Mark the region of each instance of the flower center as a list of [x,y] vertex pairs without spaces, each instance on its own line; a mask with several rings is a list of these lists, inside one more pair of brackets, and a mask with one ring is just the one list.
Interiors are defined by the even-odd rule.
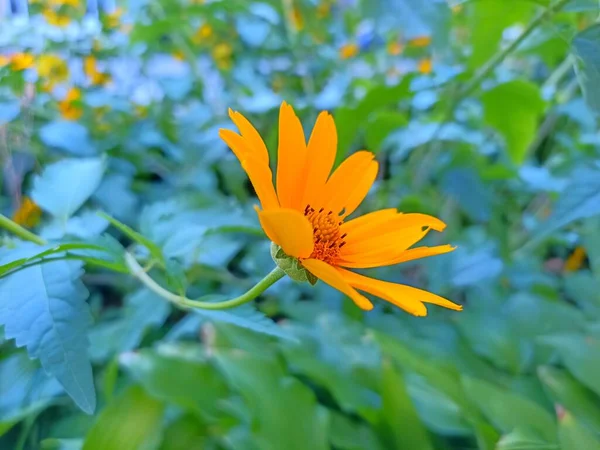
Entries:
[[318,259],[330,263],[334,263],[340,253],[340,249],[345,245],[344,239],[346,234],[340,235],[340,227],[343,222],[331,211],[325,211],[323,207],[317,211],[308,204],[305,209],[304,214],[310,222],[313,228],[313,234],[314,248],[310,258]]

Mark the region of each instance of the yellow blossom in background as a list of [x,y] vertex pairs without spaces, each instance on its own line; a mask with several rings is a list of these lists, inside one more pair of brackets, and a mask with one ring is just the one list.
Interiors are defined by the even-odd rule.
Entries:
[[403,44],[397,41],[393,41],[387,44],[387,52],[391,55],[392,55],[396,56],[401,54],[404,48]]
[[66,27],[71,22],[71,18],[67,15],[61,14],[50,8],[45,8],[42,13],[48,23],[51,25],[59,27]]
[[39,223],[41,218],[42,212],[39,206],[30,198],[25,196],[22,201],[18,209],[14,213],[12,219],[15,223],[28,228],[31,228],[35,226]]
[[95,56],[88,56],[84,58],[83,66],[85,74],[89,77],[93,85],[103,85],[109,82],[111,78],[110,75],[99,71],[97,68],[97,62]]
[[121,18],[123,14],[123,9],[121,8],[116,8],[113,12],[106,14],[104,19],[104,23],[107,28],[112,29],[116,28],[120,25],[121,21]]
[[452,6],[451,5],[451,10],[453,14],[459,14],[463,9],[463,4],[457,4]]
[[149,107],[144,105],[134,104],[133,107],[134,115],[139,118],[146,118],[148,115],[149,111]]
[[184,61],[185,59],[185,54],[180,50],[174,50],[176,51],[172,52],[172,56],[177,60],[180,61]]
[[194,44],[199,45],[208,39],[213,35],[213,28],[208,24],[206,23],[201,26],[198,29],[194,34],[191,39]]
[[290,20],[295,30],[300,31],[304,28],[304,19],[301,12],[299,8],[295,6],[292,11],[291,16],[291,20]]
[[77,8],[83,4],[83,0],[48,0],[48,4],[53,7],[70,6],[72,7]]
[[242,114],[230,110],[230,117],[239,130],[239,134],[229,129],[219,129],[219,135],[232,150],[250,179],[261,205],[255,207],[263,231],[276,246],[273,251],[274,259],[296,259],[293,263],[309,272],[314,281],[320,280],[350,297],[363,310],[373,310],[374,304],[358,290],[374,295],[416,316],[424,316],[428,313],[425,304],[429,303],[460,311],[462,307],[442,297],[417,288],[371,278],[350,270],[389,266],[454,251],[455,247],[447,245],[413,247],[431,231],[442,232],[447,225],[435,217],[418,213],[402,213],[393,208],[380,210],[349,219],[365,198],[377,177],[379,166],[373,153],[366,151],[355,152],[334,168],[337,151],[337,132],[333,118],[327,111],[319,114],[307,144],[301,122],[290,105],[283,101],[279,115],[279,142],[276,179],[274,184],[267,148],[259,133]]
[[78,120],[83,114],[83,109],[80,101],[81,99],[81,93],[78,88],[72,87],[68,92],[64,99],[58,103],[58,108],[63,118],[67,120]]
[[39,57],[37,63],[37,68],[38,74],[44,81],[44,90],[52,90],[56,84],[66,81],[69,77],[69,71],[67,63],[63,59],[56,55],[50,54],[44,54]]
[[417,68],[420,73],[425,74],[429,74],[433,71],[432,70],[433,67],[431,58],[424,58],[418,62],[418,64]]
[[586,257],[586,252],[584,248],[579,245],[568,258],[565,262],[564,267],[564,272],[570,272],[579,270],[583,265],[585,261]]
[[425,47],[430,45],[431,43],[431,37],[429,36],[419,36],[408,41],[408,45],[410,46],[417,47]]
[[11,69],[15,71],[21,71],[30,68],[34,66],[35,60],[33,55],[28,53],[16,53],[11,56],[10,60],[11,64]]
[[331,11],[331,6],[329,2],[327,1],[323,1],[317,6],[316,10],[316,14],[317,18],[322,19],[323,19],[329,16]]
[[232,65],[232,61],[233,49],[231,45],[227,43],[220,43],[213,48],[212,55],[218,68],[222,70],[226,70],[230,69]]
[[359,52],[359,48],[357,44],[351,43],[350,44],[346,44],[342,46],[339,52],[340,58],[343,59],[348,59],[356,56]]
[[10,65],[11,60],[9,57],[2,55],[0,55],[0,68],[7,66],[9,63]]

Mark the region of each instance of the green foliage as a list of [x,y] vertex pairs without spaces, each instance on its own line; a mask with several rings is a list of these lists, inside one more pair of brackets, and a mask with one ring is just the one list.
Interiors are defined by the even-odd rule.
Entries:
[[[600,156],[596,117],[600,104],[600,37],[598,0],[354,1],[339,0],[229,1],[161,0],[149,2],[116,2],[123,9],[85,13],[82,1],[29,2],[30,21],[0,15],[0,275],[0,450],[111,450],[600,450]],[[427,235],[426,246],[450,243],[459,247],[452,253],[364,272],[369,276],[426,289],[465,306],[462,313],[430,306],[427,318],[415,318],[375,298],[375,309],[364,314],[343,295],[320,281],[266,239],[254,210],[256,195],[238,161],[218,136],[219,128],[233,128],[227,109],[239,111],[255,125],[268,147],[273,173],[277,167],[278,107],[283,99],[293,105],[308,135],[320,109],[328,109],[336,120],[338,147],[336,165],[359,148],[374,152],[381,170],[359,213],[388,208],[433,215],[447,223],[444,233]],[[227,310],[191,310],[177,302],[179,297],[217,302],[243,295],[277,265],[289,274],[247,305]],[[48,56],[57,57],[68,69],[43,67]],[[142,286],[145,275],[156,283]]]

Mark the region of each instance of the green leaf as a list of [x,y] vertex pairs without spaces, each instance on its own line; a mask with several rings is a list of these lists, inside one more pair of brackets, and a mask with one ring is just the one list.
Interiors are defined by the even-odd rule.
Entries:
[[180,406],[188,410],[210,417],[216,415],[220,400],[228,395],[228,390],[222,376],[210,363],[207,358],[198,353],[195,346],[190,347],[171,345],[164,345],[154,349],[147,349],[134,353],[127,353],[121,356],[120,362],[132,376],[137,381],[145,388],[148,393],[159,400]]
[[107,220],[116,228],[129,238],[141,245],[146,247],[150,252],[153,257],[159,261],[162,261],[163,259],[162,251],[159,246],[152,241],[116,219],[103,212],[100,212],[99,215]]
[[90,354],[94,362],[108,360],[114,355],[136,349],[150,328],[157,328],[163,325],[170,313],[171,308],[168,302],[154,293],[146,289],[141,289],[131,294],[126,296],[124,300],[124,305],[118,318],[108,321],[98,323],[90,330],[89,337],[91,344]]
[[204,424],[195,417],[191,415],[184,415],[165,428],[163,440],[159,450],[205,450],[213,447],[209,447],[208,429],[206,430]]
[[83,158],[81,159],[64,159],[47,166],[41,175],[35,177],[33,183],[32,198],[42,209],[48,212],[61,221],[64,222],[78,210],[94,192],[98,188],[105,169],[105,160],[101,158]]
[[570,413],[566,412],[559,423],[559,433],[561,448],[563,450],[600,450],[600,441],[596,435],[576,421],[574,417]]
[[531,430],[548,442],[554,442],[556,438],[556,424],[551,415],[544,408],[530,400],[482,380],[464,376],[463,383],[465,391],[473,403],[477,404],[482,413],[501,431],[507,433],[516,428]]
[[539,87],[531,82],[520,80],[515,80],[497,86],[481,95],[484,108],[484,118],[487,124],[497,129],[506,140],[508,155],[514,163],[520,165],[525,161],[528,148],[535,138],[538,122],[545,107],[545,102],[542,100]]
[[41,450],[81,450],[83,443],[82,439],[46,439],[41,442]]
[[527,23],[535,10],[533,2],[529,2],[518,0],[479,0],[471,3],[470,28],[472,31],[470,42],[472,46],[472,53],[469,62],[469,68],[474,70],[480,67],[499,50],[499,46],[504,30],[510,26],[517,23]]
[[572,52],[578,57],[581,66],[576,72],[580,84],[587,103],[596,113],[600,112],[600,24],[595,24],[590,27],[578,33],[574,38],[572,42]]
[[600,433],[600,398],[583,386],[578,383],[568,372],[554,367],[545,366],[538,369],[538,373],[542,382],[556,402],[562,405],[568,410],[572,412],[581,422],[593,428],[595,431]]
[[503,436],[498,442],[494,450],[559,450],[557,445],[554,443],[546,442],[534,433],[528,430],[524,430],[517,427],[515,430]]
[[381,112],[375,113],[373,119],[370,121],[366,131],[365,140],[369,150],[375,153],[379,152],[384,141],[392,132],[408,124],[408,121],[406,115],[401,113],[389,111],[379,111]]
[[[409,396],[402,376],[397,372],[389,361],[383,361],[381,393],[383,403],[377,427],[384,438],[389,448],[410,450],[414,449],[433,450],[433,446],[427,431],[420,420]],[[402,423],[402,427],[397,426]]]
[[269,335],[292,341],[298,341],[293,335],[287,332],[264,314],[256,309],[256,308],[248,303],[234,309],[228,310],[205,310],[195,309],[192,311],[205,319],[212,322],[221,322],[228,323],[233,325],[260,333]]
[[569,224],[574,221],[584,218],[589,218],[600,214],[600,169],[582,168],[573,172],[567,185],[561,194],[549,218],[541,226],[536,235],[536,240],[543,238],[552,232]]
[[112,402],[103,410],[98,419],[86,437],[82,450],[140,450],[144,445],[154,438],[154,434],[159,430],[163,412],[163,404],[149,396],[138,386],[132,386],[119,397]]
[[351,450],[384,450],[385,448],[380,442],[373,428],[362,423],[354,421],[346,415],[330,410],[329,413],[331,419],[330,423],[329,438],[330,442],[336,449]]
[[327,411],[318,405],[313,392],[294,378],[285,375],[283,370],[274,359],[239,351],[218,351],[217,360],[231,382],[241,393],[246,401],[251,412],[253,434],[258,448],[262,450],[330,450],[327,440],[328,418]]
[[600,395],[600,343],[591,338],[579,335],[570,335],[564,336],[549,337],[542,340],[556,348],[563,362],[572,374],[582,383],[592,390],[598,395]]
[[[90,415],[95,409],[96,399],[92,375],[92,370],[87,351],[88,345],[87,332],[92,320],[87,302],[88,292],[79,279],[83,273],[81,261],[54,261],[29,267],[0,279],[0,325],[4,325],[6,338],[15,340],[18,347],[25,346],[31,358],[39,358],[46,372],[56,377],[80,408]],[[21,250],[35,253],[37,246],[22,246]]]
[[0,360],[0,436],[18,422],[30,415],[34,415],[43,410],[51,404],[53,397],[62,392],[62,388],[56,380],[45,375],[38,362],[29,358],[23,350],[15,353]]

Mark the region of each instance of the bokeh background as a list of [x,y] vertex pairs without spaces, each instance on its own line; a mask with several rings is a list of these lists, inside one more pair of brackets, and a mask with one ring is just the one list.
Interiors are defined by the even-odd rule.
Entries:
[[[596,114],[600,106],[600,35],[597,0],[484,0],[468,1],[398,0],[132,0],[126,1],[0,0],[0,213],[54,244],[47,248],[24,242],[7,231],[0,233],[0,349],[0,449],[5,450],[234,450],[600,450],[600,219],[600,144]],[[347,297],[319,282],[315,287],[283,279],[252,304],[227,312],[183,312],[141,286],[123,263],[123,249],[131,249],[162,285],[192,297],[208,294],[239,295],[273,268],[268,245],[252,209],[256,199],[243,170],[217,134],[220,127],[232,128],[226,108],[240,110],[259,128],[275,161],[278,107],[283,99],[293,105],[309,131],[319,111],[331,110],[338,126],[340,159],[363,147],[376,153],[382,170],[360,212],[389,207],[435,215],[449,224],[445,233],[428,236],[428,244],[451,243],[459,247],[454,253],[369,272],[372,276],[425,288],[464,305],[462,313],[430,307],[427,318],[416,318],[380,301],[373,312],[363,313]],[[96,212],[103,211],[142,235],[112,224]],[[163,268],[151,268],[157,254],[165,261]]]

